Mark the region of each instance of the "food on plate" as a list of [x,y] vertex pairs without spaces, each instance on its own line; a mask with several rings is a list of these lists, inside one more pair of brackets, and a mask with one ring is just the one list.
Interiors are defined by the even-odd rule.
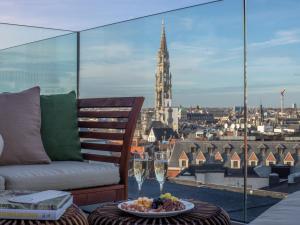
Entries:
[[167,194],[163,194],[158,198],[153,199],[145,197],[138,198],[138,199],[129,204],[124,202],[121,206],[122,209],[131,211],[142,212],[166,212],[183,210],[185,209],[185,205],[176,197],[171,195],[170,193],[165,193]]

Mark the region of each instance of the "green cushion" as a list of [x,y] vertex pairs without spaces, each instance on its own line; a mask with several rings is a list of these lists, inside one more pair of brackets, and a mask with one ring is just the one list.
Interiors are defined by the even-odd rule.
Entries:
[[50,96],[42,95],[41,98],[41,114],[42,122],[41,131],[44,147],[47,153],[51,160],[56,161],[82,161],[83,159],[81,153],[79,134],[77,123],[77,103],[75,90],[67,94],[49,95]]

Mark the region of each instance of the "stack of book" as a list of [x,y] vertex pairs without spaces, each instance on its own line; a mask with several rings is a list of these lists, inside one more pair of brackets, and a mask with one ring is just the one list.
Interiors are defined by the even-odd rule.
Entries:
[[64,213],[73,203],[73,199],[72,195],[68,192],[58,191],[54,191],[50,190],[48,191],[39,192],[17,191],[4,191],[0,192],[0,218],[5,219],[14,219],[37,220],[58,220]]

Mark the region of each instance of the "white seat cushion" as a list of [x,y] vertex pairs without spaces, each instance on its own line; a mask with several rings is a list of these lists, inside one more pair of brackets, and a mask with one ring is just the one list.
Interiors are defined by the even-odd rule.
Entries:
[[38,191],[51,189],[62,190],[66,190],[84,188],[107,185],[118,184],[120,180],[119,168],[113,164],[107,163],[93,163],[70,161],[52,161],[51,164],[25,165],[0,166],[0,176],[4,177],[5,181],[5,190],[31,190]]

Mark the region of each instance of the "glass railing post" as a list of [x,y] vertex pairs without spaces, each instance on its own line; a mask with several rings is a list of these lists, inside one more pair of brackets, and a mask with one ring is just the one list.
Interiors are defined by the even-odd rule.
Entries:
[[247,122],[248,117],[247,96],[247,0],[243,0],[243,45],[244,43],[243,50],[243,59],[244,75],[243,73],[244,79],[244,222],[248,221],[247,220],[247,173],[248,153],[248,143],[247,139],[248,125],[248,120]]
[[77,40],[76,52],[77,56],[76,57],[76,63],[77,71],[76,69],[77,78],[77,82],[76,86],[77,92],[77,96],[79,99],[80,91],[80,32],[76,32],[77,34],[76,42]]

